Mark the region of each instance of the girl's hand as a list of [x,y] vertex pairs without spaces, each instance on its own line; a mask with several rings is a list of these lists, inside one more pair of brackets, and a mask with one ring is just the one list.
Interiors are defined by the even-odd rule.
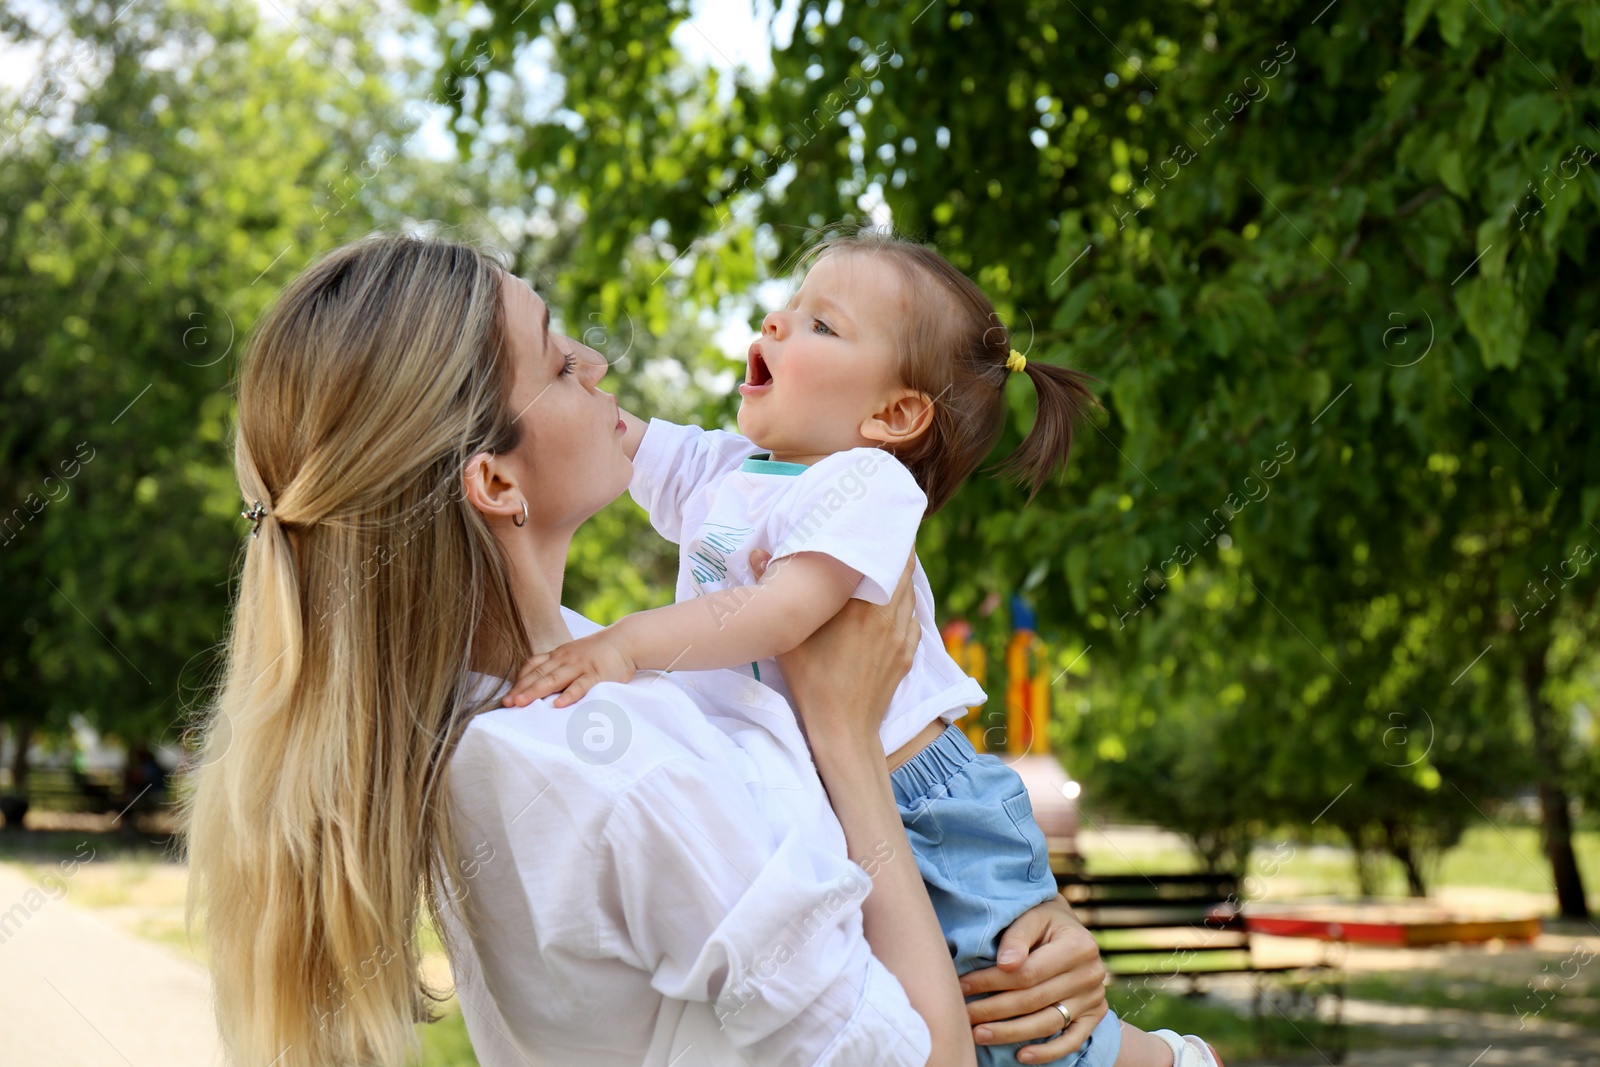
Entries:
[[[1094,939],[1073,914],[1070,906],[1061,896],[1039,905],[1017,918],[1001,937],[997,966],[961,976],[962,994],[993,993],[966,1005],[976,1045],[1005,1044],[1056,1036],[1053,1040],[1021,1050],[1018,1059],[1029,1064],[1051,1062],[1078,1050],[1109,1009],[1105,997],[1106,971]],[[1063,1031],[1056,1003],[1065,1003],[1073,1022]]]
[[552,693],[561,693],[552,706],[560,708],[573,704],[597,683],[606,681],[627,682],[634,676],[636,665],[624,642],[611,627],[596,633],[564,644],[549,652],[536,654],[528,659],[503,702],[503,706],[523,706]]
[[813,746],[820,737],[848,744],[879,744],[878,732],[897,685],[910,668],[921,633],[915,615],[911,576],[915,557],[910,558],[889,604],[882,607],[854,599],[791,652],[776,657]]

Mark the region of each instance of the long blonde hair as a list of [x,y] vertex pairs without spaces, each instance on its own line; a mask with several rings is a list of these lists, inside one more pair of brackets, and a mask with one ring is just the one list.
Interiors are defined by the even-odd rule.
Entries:
[[236,473],[246,503],[262,502],[265,514],[247,545],[219,697],[204,731],[199,767],[183,811],[191,870],[190,918],[203,917],[220,1029],[231,1060],[242,1067],[398,1063],[414,1050],[414,1022],[428,1016],[432,994],[419,980],[415,931],[424,909],[438,921],[438,886],[450,849],[445,767],[469,708],[468,671],[471,664],[509,678],[528,648],[505,562],[486,523],[460,492],[465,461],[475,452],[513,450],[521,434],[508,405],[511,376],[501,301],[502,270],[479,250],[438,240],[385,235],[339,248],[300,274],[256,326],[239,369]]

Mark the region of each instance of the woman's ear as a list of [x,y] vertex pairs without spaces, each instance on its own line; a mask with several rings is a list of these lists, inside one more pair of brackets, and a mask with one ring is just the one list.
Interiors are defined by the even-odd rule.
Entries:
[[463,490],[466,500],[489,520],[512,518],[523,514],[524,498],[509,470],[504,458],[486,451],[473,455],[467,462],[463,471]]
[[907,389],[896,394],[886,405],[863,421],[859,430],[862,436],[881,445],[903,445],[912,442],[930,427],[934,413],[934,401],[924,393]]

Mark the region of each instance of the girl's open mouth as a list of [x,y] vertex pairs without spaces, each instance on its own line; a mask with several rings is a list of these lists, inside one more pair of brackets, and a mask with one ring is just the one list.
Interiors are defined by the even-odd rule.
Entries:
[[754,396],[771,388],[772,376],[759,350],[753,347],[748,359],[746,381],[740,385],[739,392],[744,396]]

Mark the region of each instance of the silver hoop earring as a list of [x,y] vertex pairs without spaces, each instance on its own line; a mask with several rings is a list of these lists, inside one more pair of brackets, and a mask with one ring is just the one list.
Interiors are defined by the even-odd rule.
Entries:
[[512,520],[515,526],[519,528],[524,527],[528,520],[529,515],[527,503],[525,499],[521,504],[522,508],[522,514],[519,521],[518,517],[514,515]]

